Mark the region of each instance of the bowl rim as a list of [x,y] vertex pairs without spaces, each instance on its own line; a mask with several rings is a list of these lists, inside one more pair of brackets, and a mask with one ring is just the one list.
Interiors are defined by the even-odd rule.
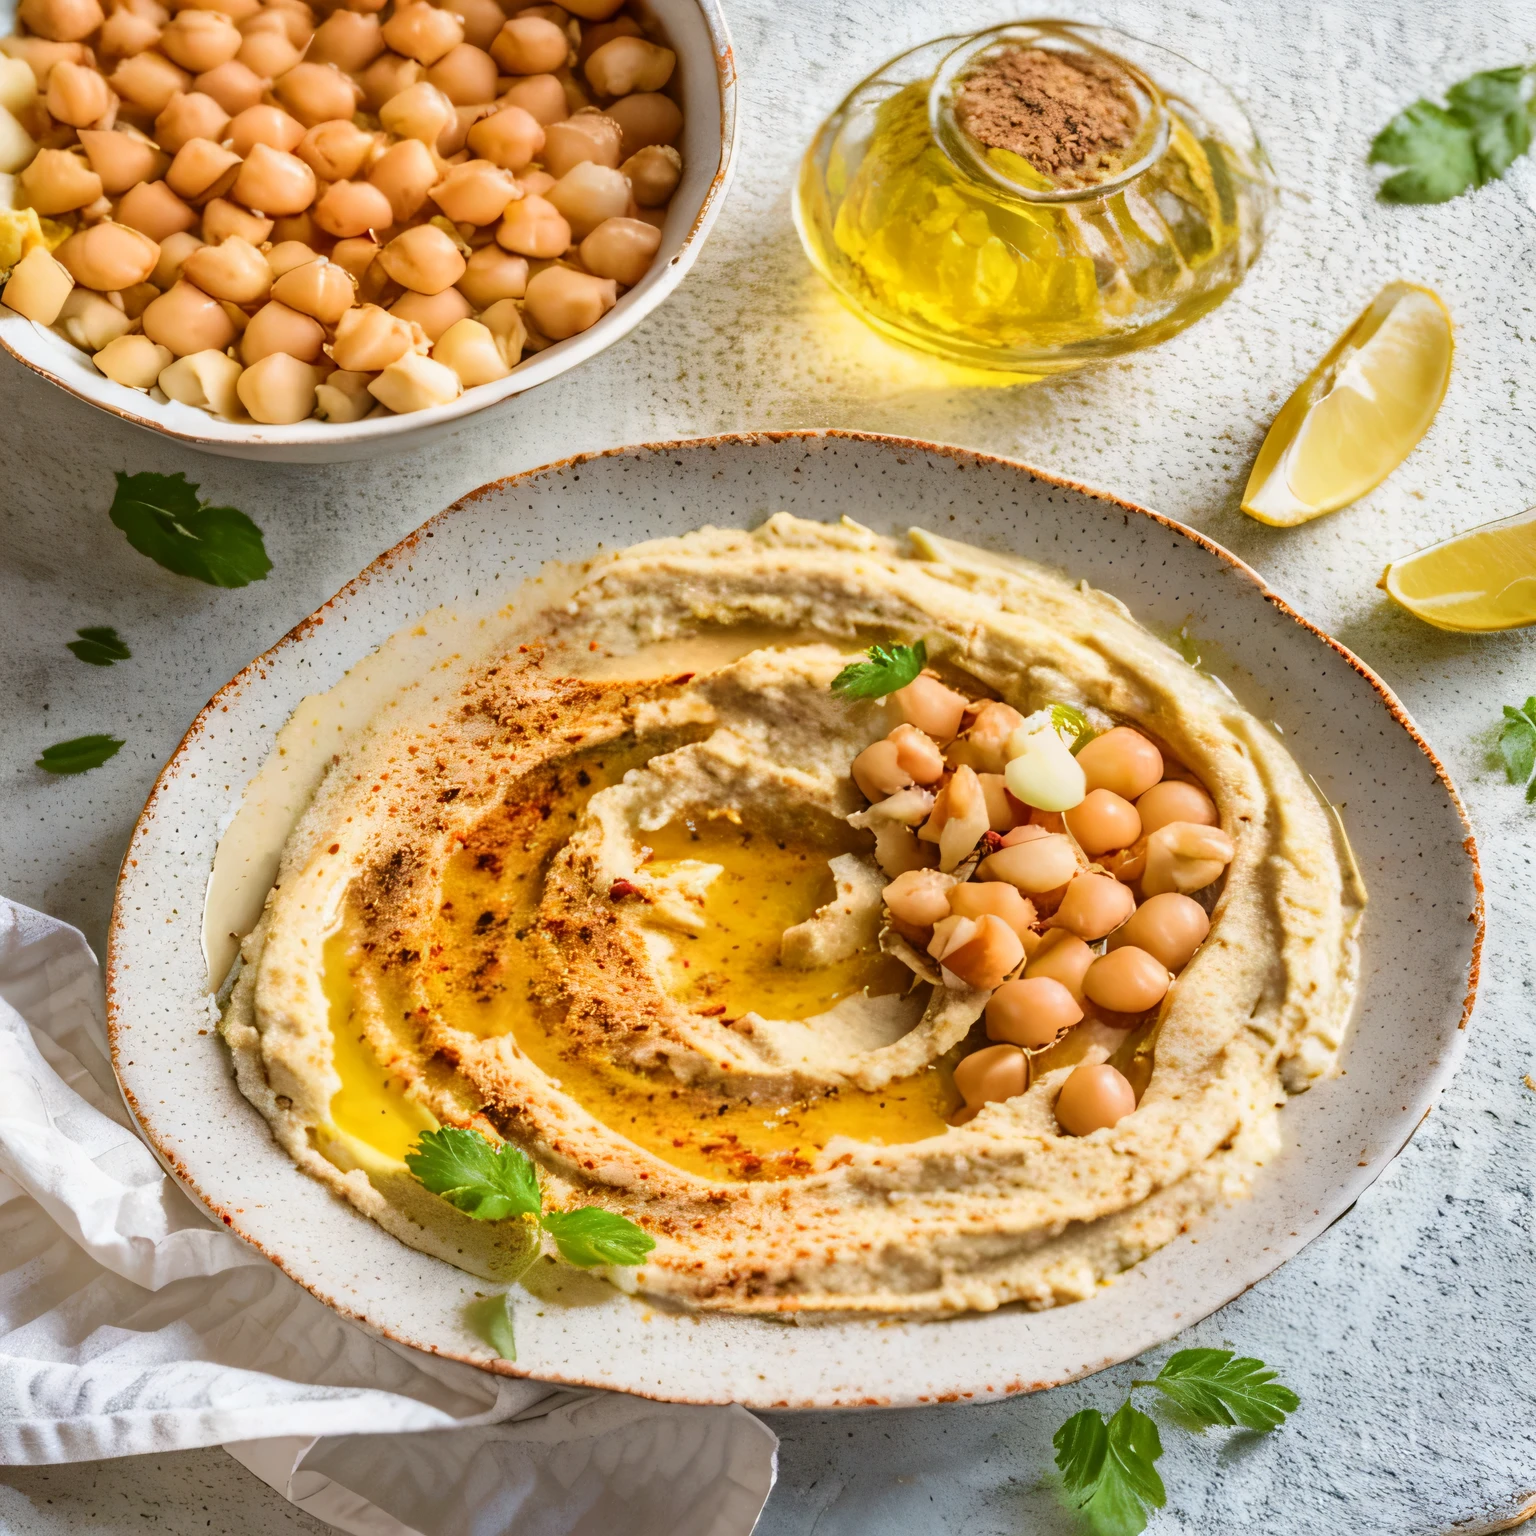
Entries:
[[[0,348],[33,373],[82,402],[132,424],[196,448],[217,452],[299,449],[322,454],[327,446],[376,445],[382,450],[394,439],[461,420],[555,379],[625,337],[671,295],[694,264],[724,202],[734,171],[739,126],[738,75],[732,41],[720,0],[690,0],[700,13],[710,40],[720,98],[719,161],[692,222],[677,249],[649,287],[632,303],[621,303],[587,330],[532,355],[504,379],[485,387],[493,392],[466,405],[472,391],[463,391],[454,401],[427,410],[329,426],[323,437],[291,429],[309,425],[313,418],[287,426],[228,422],[242,433],[221,435],[185,430],[91,394],[52,370],[43,359],[21,350],[7,333],[14,328],[0,322]],[[35,332],[48,330],[0,304],[0,321],[17,320]],[[263,435],[250,436],[251,425]],[[554,366],[540,366],[549,357]]]
[[[837,441],[872,444],[947,458],[961,465],[998,466],[1028,474],[1042,483],[1104,502],[1181,535],[1246,578],[1269,604],[1331,649],[1375,691],[1391,716],[1429,762],[1462,826],[1474,898],[1468,921],[1474,926],[1456,1043],[1430,1081],[1426,1108],[1400,1145],[1370,1170],[1349,1208],[1398,1160],[1461,1064],[1478,989],[1486,926],[1486,893],[1473,825],[1461,796],[1440,759],[1388,684],[1353,652],[1299,612],[1250,565],[1200,531],[1106,489],[1045,470],[1015,457],[903,436],[835,427],[735,432],[637,443],[579,453],[484,483],[461,496],[396,542],[221,686],[197,714],[157,776],[125,848],[114,893],[104,970],[106,1026],[113,1072],[136,1129],[162,1165],[199,1206],[328,1307],[362,1327],[393,1342],[498,1375],[555,1381],[571,1387],[622,1391],[659,1401],[711,1404],[737,1400],[702,1394],[689,1396],[592,1379],[575,1371],[539,1373],[506,1359],[488,1359],[410,1337],[406,1330],[378,1323],[326,1291],[246,1229],[240,1213],[206,1194],[171,1146],[163,1141],[123,1075],[117,991],[124,929],[124,887],[163,790],[179,770],[181,756],[223,708],[223,701],[260,675],[275,657],[325,623],[331,610],[404,562],[438,527],[471,503],[547,474],[606,459],[762,443]],[[889,1399],[752,1403],[765,1411],[813,1411],[975,1401],[964,1383],[952,1390],[893,1404]],[[1285,1249],[1262,1276],[1234,1282],[1208,1305],[1181,1317],[1181,1332],[1216,1312],[1292,1259],[1332,1222]],[[1106,1355],[1075,1372],[1042,1380],[1012,1379],[986,1401],[1060,1386],[1121,1362],[1139,1351]]]

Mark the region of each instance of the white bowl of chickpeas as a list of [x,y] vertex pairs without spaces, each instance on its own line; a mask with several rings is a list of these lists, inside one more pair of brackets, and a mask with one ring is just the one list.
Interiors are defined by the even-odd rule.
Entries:
[[56,385],[123,418],[224,455],[314,462],[352,458],[436,436],[467,415],[564,372],[624,335],[672,291],[695,259],[727,188],[735,130],[735,82],[728,35],[716,0],[572,0],[561,5],[482,0],[21,0],[0,54],[0,346]]

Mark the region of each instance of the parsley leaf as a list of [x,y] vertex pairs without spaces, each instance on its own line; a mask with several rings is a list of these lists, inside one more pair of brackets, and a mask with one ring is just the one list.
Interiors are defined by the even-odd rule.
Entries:
[[497,1148],[477,1132],[461,1128],[449,1127],[423,1133],[405,1159],[409,1171],[430,1191],[441,1196],[474,1219],[495,1221],[526,1214],[537,1216],[542,1205],[536,1170],[525,1152],[507,1143]]
[[1224,1426],[1239,1424],[1254,1431],[1269,1431],[1280,1425],[1299,1405],[1298,1395],[1274,1379],[1276,1373],[1253,1357],[1235,1357],[1230,1350],[1188,1349],[1177,1352],[1167,1360],[1155,1381],[1136,1385],[1152,1385],[1205,1424]]
[[83,773],[100,766],[114,756],[125,745],[124,741],[106,734],[93,734],[50,745],[35,762],[35,766],[55,775],[71,775]]
[[1085,714],[1074,706],[1058,702],[1050,704],[1050,724],[1059,735],[1069,733],[1073,738],[1070,749],[1075,752],[1090,739],[1093,733]]
[[1500,733],[1498,745],[1509,782],[1526,785],[1527,801],[1536,801],[1536,718],[1536,696],[1531,696],[1520,709],[1503,706],[1504,722]]
[[1155,1422],[1126,1401],[1107,1424],[1098,1410],[1087,1408],[1062,1424],[1052,1442],[1057,1447],[1056,1463],[1063,1473],[1067,1491],[1099,1536],[1137,1536],[1147,1525],[1147,1507],[1163,1508],[1167,1493],[1154,1464],[1163,1451]]
[[831,684],[832,690],[850,699],[869,699],[880,698],[908,685],[922,672],[927,660],[926,643],[920,640],[910,646],[897,644],[889,647],[876,644],[869,648],[867,661],[852,663],[841,670]]
[[513,1304],[510,1292],[483,1298],[466,1307],[466,1319],[473,1330],[503,1359],[515,1361],[517,1357],[513,1320]]
[[118,661],[130,659],[132,652],[111,626],[93,626],[76,630],[78,639],[66,643],[66,647],[81,661],[94,666],[108,667]]
[[583,1207],[570,1212],[547,1212],[540,1223],[553,1237],[562,1256],[569,1262],[580,1267],[608,1264],[627,1266],[639,1265],[655,1246],[655,1240],[628,1218],[598,1207]]
[[183,473],[166,476],[147,472],[131,476],[117,472],[117,487],[109,514],[113,524],[123,531],[132,547],[169,570],[219,587],[236,588],[264,578],[272,568],[260,530],[245,514],[233,508],[206,505],[197,498],[197,486],[187,482]]
[[1532,86],[1536,81],[1536,70],[1515,66],[1474,74],[1447,90],[1445,107],[1422,97],[1394,117],[1371,143],[1370,162],[1402,168],[1383,182],[1378,193],[1384,201],[1400,203],[1435,203],[1447,201],[1501,176],[1515,158],[1529,151],[1532,131]]

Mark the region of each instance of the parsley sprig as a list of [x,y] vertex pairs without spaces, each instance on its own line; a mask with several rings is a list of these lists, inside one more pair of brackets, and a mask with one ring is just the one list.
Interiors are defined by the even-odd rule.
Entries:
[[868,660],[849,664],[840,671],[831,684],[832,691],[850,699],[873,699],[883,697],[908,685],[919,676],[927,662],[926,644],[922,639],[911,645],[896,644],[889,647],[878,644],[870,646],[867,653]]
[[77,639],[66,643],[66,648],[81,661],[93,666],[108,667],[119,661],[130,659],[132,652],[112,626],[87,626],[76,631]]
[[[1056,1464],[1063,1474],[1067,1494],[1098,1536],[1136,1536],[1147,1527],[1148,1510],[1165,1507],[1167,1493],[1155,1464],[1164,1452],[1155,1422],[1127,1399],[1107,1422],[1098,1409],[1085,1409],[1069,1418],[1055,1433]],[[1277,1427],[1300,1405],[1296,1394],[1275,1379],[1275,1373],[1254,1357],[1235,1357],[1231,1350],[1189,1349],[1175,1352],[1154,1379],[1133,1381],[1132,1388],[1154,1387],[1201,1425],[1245,1428],[1263,1433]]]
[[1536,696],[1532,696],[1519,708],[1503,706],[1503,722],[1498,744],[1508,779],[1511,783],[1525,785],[1527,802],[1536,802],[1536,752]]
[[628,1218],[599,1207],[582,1207],[570,1212],[545,1211],[537,1171],[526,1154],[511,1144],[496,1146],[476,1131],[452,1126],[422,1134],[404,1160],[409,1170],[422,1185],[474,1219],[496,1221],[525,1217],[551,1235],[562,1257],[579,1268],[607,1264],[629,1266],[638,1265],[655,1246],[655,1240]]
[[218,587],[236,588],[264,578],[272,568],[260,529],[240,510],[203,503],[197,495],[198,485],[188,483],[183,473],[165,475],[149,472],[132,475],[116,472],[117,487],[109,514],[112,523],[123,531],[132,547],[171,571]]
[[1536,66],[1513,66],[1473,74],[1446,90],[1444,106],[1423,97],[1396,115],[1371,143],[1370,162],[1400,168],[1382,183],[1378,195],[1385,201],[1399,203],[1435,203],[1447,201],[1500,177],[1515,159],[1529,151],[1536,114]]
[[35,766],[51,774],[63,776],[80,774],[100,766],[117,754],[125,744],[123,740],[106,734],[93,734],[75,738],[46,747],[35,761]]
[[1050,705],[1050,724],[1057,734],[1071,737],[1070,748],[1075,754],[1094,734],[1084,712],[1070,704],[1055,702]]

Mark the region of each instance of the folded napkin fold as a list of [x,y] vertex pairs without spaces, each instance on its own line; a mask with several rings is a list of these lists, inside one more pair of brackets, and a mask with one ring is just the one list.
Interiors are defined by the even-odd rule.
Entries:
[[378,1339],[330,1310],[192,1204],[136,1135],[119,1097],[108,1058],[99,968],[82,934],[59,921],[0,898],[0,1463],[66,1462],[218,1444],[308,1513],[358,1536],[599,1536],[746,1536],[773,1486],[777,1438],[743,1408],[699,1408],[496,1376]]

